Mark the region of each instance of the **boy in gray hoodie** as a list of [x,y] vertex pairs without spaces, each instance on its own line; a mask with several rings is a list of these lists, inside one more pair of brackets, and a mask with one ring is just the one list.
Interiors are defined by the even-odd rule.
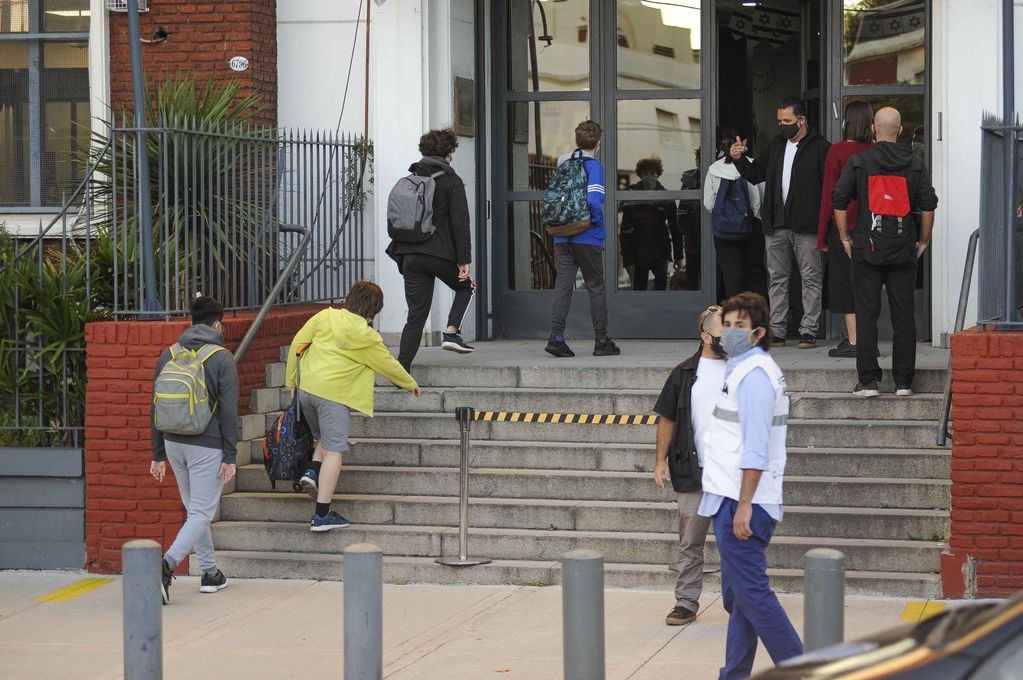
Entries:
[[[155,400],[151,417],[152,459],[150,473],[159,483],[164,481],[168,460],[178,485],[182,502],[188,512],[186,520],[163,559],[162,588],[163,604],[169,604],[169,592],[174,570],[194,548],[203,571],[200,592],[213,593],[227,587],[226,576],[216,567],[210,525],[219,502],[223,484],[233,479],[236,473],[236,450],[238,431],[237,409],[239,385],[235,363],[231,352],[226,350],[222,331],[223,307],[211,297],[197,297],[191,306],[192,326],[183,332],[176,344],[187,350],[196,351],[203,357],[207,389],[213,409],[211,419],[203,433],[196,435],[181,435],[162,432],[155,428]],[[163,350],[156,367],[153,382],[173,356],[173,347]]]

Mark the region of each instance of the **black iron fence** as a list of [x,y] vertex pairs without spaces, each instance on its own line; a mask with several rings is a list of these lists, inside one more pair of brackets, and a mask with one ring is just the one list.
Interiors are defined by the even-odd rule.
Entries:
[[[163,318],[186,313],[196,293],[215,296],[230,311],[262,308],[291,258],[298,260],[272,297],[275,304],[325,302],[343,298],[352,283],[364,275],[366,260],[362,210],[372,149],[365,139],[322,133],[180,123],[145,130],[151,205],[142,205],[137,177],[136,128],[118,127],[92,151],[86,176],[66,201],[62,211],[30,241],[20,241],[0,230],[0,445],[80,444],[84,427],[85,385],[84,326],[89,321],[134,317]],[[146,304],[144,267],[152,261],[156,310]],[[152,258],[143,253],[142,224],[152,223]]]
[[1016,125],[1006,125],[999,119],[990,115],[985,117],[982,133],[982,150],[979,278],[978,276],[978,323],[991,328],[1023,330],[1023,198],[1023,127],[1016,121]]

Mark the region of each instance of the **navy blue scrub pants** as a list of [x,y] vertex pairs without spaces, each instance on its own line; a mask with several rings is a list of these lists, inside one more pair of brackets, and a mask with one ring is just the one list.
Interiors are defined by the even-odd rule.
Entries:
[[747,677],[751,674],[759,637],[763,642],[775,664],[802,654],[803,648],[801,641],[770,586],[767,574],[766,551],[777,523],[761,506],[754,505],[750,526],[754,536],[742,541],[735,537],[732,524],[738,501],[725,498],[713,519],[714,534],[721,563],[722,596],[724,607],[730,615],[727,632],[725,667],[720,669],[719,680],[736,680]]

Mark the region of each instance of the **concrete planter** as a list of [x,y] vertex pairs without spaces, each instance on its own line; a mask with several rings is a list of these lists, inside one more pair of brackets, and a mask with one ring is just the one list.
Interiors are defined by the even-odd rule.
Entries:
[[84,526],[85,492],[83,453],[82,449],[45,448],[0,448],[0,569],[82,569],[85,562]]

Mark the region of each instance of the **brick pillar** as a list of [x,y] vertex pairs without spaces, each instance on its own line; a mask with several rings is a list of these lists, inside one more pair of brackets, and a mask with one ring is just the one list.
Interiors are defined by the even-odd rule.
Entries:
[[[277,45],[276,0],[216,0],[192,1],[150,0],[150,12],[140,14],[141,37],[149,39],[161,27],[170,35],[164,43],[142,45],[144,73],[150,86],[178,74],[194,74],[200,84],[211,78],[219,82],[237,80],[242,85],[240,97],[256,91],[260,96],[262,111],[257,120],[264,125],[275,126],[277,119]],[[110,43],[110,93],[112,109],[118,113],[132,102],[132,88],[127,21],[125,13],[111,13],[109,29]],[[228,63],[235,55],[249,59],[249,69],[243,72],[232,71]]]
[[[189,323],[186,319],[166,322],[120,321],[91,323],[86,326],[86,359],[87,369],[85,446],[86,508],[86,565],[90,572],[108,573],[120,571],[122,543],[135,538],[152,538],[168,548],[185,517],[175,482],[168,465],[168,478],[160,485],[148,475],[151,456],[149,417],[153,375],[159,354],[177,339]],[[290,343],[293,336],[320,307],[306,306],[272,310],[239,367],[240,397],[239,414],[247,413],[252,390],[265,386],[265,365],[279,361],[279,348]],[[234,350],[254,318],[251,312],[225,318],[224,331],[229,349]]]
[[952,498],[950,551],[942,558],[942,577],[946,597],[978,596],[983,597],[1007,596],[1023,588],[1023,333],[1003,332],[979,332],[974,328],[952,336],[953,397],[952,416],[954,429],[952,445]]

